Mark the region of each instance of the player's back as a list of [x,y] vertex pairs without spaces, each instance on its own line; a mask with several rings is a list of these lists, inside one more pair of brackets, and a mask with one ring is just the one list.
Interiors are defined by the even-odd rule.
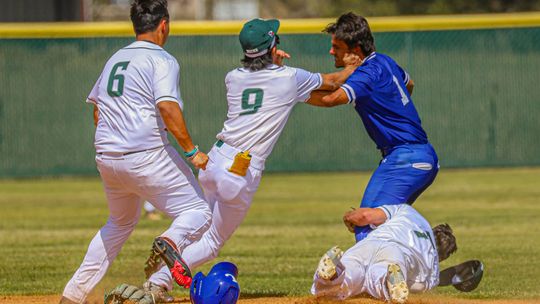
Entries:
[[393,59],[386,55],[378,53],[373,53],[365,59],[363,64],[355,71],[343,86],[350,100],[355,103],[355,109],[360,116],[369,135],[377,145],[379,149],[388,148],[404,144],[424,144],[428,142],[426,134],[421,125],[421,121],[406,86],[409,80],[409,76]]
[[250,71],[244,68],[238,68],[228,73],[225,80],[227,91],[228,111],[223,130],[218,134],[217,138],[241,150],[249,150],[252,154],[265,159],[269,156],[282,131],[295,104],[306,100],[312,90],[320,87],[321,79],[320,75],[307,72],[303,70],[285,66],[273,65],[259,71]]
[[433,232],[429,223],[421,214],[408,204],[401,204],[397,205],[386,205],[379,207],[387,214],[387,221],[379,226],[368,235],[362,242],[367,242],[374,241],[378,242],[382,241],[400,246],[404,253],[410,256],[412,261],[418,266],[414,270],[416,278],[408,278],[420,282],[427,282],[433,285],[438,284],[438,271],[439,267],[438,260],[438,256]]
[[144,41],[137,41],[119,50],[107,61],[101,75],[88,98],[88,101],[97,104],[99,115],[95,138],[96,152],[134,152],[166,145],[168,141],[163,121],[156,106],[161,101],[176,101],[182,105],[178,90],[178,63],[174,58],[158,45]]

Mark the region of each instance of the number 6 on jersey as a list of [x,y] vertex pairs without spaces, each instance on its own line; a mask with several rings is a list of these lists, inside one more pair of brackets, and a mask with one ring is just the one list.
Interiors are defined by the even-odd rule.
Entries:
[[[108,95],[112,97],[118,97],[122,95],[123,94],[124,82],[125,77],[121,74],[117,74],[120,67],[124,72],[126,70],[129,64],[129,60],[125,62],[120,62],[114,65],[109,76],[108,84],[107,89]],[[117,83],[116,90],[114,90],[114,83],[117,79]]]

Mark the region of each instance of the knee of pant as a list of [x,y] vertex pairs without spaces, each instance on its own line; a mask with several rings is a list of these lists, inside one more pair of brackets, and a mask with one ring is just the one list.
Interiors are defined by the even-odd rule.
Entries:
[[195,229],[194,230],[189,237],[192,241],[199,240],[206,231],[210,228],[212,221],[212,214],[209,208],[203,208],[205,209],[194,210],[189,213],[190,221],[193,225]]
[[202,204],[201,204],[195,208],[187,212],[191,213],[191,217],[199,218],[202,223],[204,221],[211,222],[212,216],[212,211],[208,205],[209,204],[204,203]]
[[115,217],[109,216],[106,226],[112,226],[116,228],[121,229],[132,230],[137,224],[139,220],[139,217],[132,218],[124,217]]
[[211,231],[208,232],[210,238],[206,241],[208,241],[208,247],[210,250],[210,255],[212,259],[217,258],[218,255],[225,242],[225,240],[218,234],[214,233]]

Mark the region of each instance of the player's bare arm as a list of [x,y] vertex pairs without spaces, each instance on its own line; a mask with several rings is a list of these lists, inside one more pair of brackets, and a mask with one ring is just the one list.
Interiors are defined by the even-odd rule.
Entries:
[[382,224],[386,221],[387,217],[384,211],[379,208],[359,208],[347,212],[344,214],[343,219],[347,226],[350,224],[357,226],[376,225],[377,226]]
[[340,105],[347,104],[349,101],[348,97],[343,89],[341,88],[333,92],[317,90],[312,92],[309,99],[305,102],[313,106],[326,107],[332,107]]
[[[165,124],[168,130],[175,138],[184,151],[192,151],[196,148],[185,125],[185,122],[182,111],[178,103],[169,101],[165,101],[158,103],[158,108]],[[190,159],[191,163],[196,167],[204,170],[208,161],[208,157],[204,152],[197,151]]]
[[94,104],[93,113],[94,126],[96,127],[98,122],[98,114],[99,114],[97,105]]
[[414,86],[414,82],[410,77],[409,80],[407,84],[406,83],[406,88],[410,95],[412,95]]
[[[358,55],[351,53],[346,53],[343,60],[346,67],[342,70],[337,72],[325,74],[321,74],[322,78],[322,82],[321,87],[317,90],[326,91],[334,91],[338,89],[354,72],[358,66],[362,65],[362,60]],[[282,67],[284,59],[290,59],[291,57],[289,54],[282,50],[276,49],[278,48],[273,48],[272,51],[273,63]]]
[[343,60],[345,66],[343,70],[337,72],[325,74],[321,74],[322,78],[322,86],[317,90],[328,91],[336,91],[354,72],[362,63],[362,59],[357,55],[353,53],[345,53]]
[[344,69],[338,72],[327,74],[321,74],[323,82],[320,88],[312,93],[310,97],[306,102],[311,105],[323,107],[331,107],[348,103],[349,100],[346,94],[340,87],[354,72],[362,63],[362,59],[357,55],[353,53],[346,53],[343,59],[345,65]]

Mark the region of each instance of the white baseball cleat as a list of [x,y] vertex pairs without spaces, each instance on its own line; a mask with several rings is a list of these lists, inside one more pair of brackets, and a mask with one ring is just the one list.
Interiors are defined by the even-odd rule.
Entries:
[[386,281],[387,286],[390,297],[391,302],[394,303],[402,304],[406,302],[409,294],[409,290],[400,266],[396,264],[390,264],[388,267]]
[[331,280],[335,279],[338,275],[337,268],[341,266],[340,260],[343,255],[343,251],[337,246],[335,246],[330,249],[322,256],[318,265],[317,272],[317,276],[322,279],[327,280]]

